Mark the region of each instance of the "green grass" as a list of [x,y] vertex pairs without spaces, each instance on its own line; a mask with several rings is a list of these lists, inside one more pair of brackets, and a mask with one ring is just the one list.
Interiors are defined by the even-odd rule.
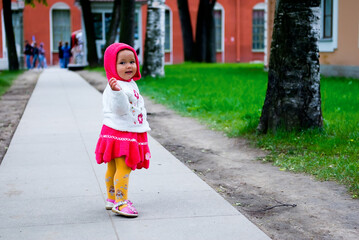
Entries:
[[269,151],[269,156],[260,160],[273,162],[281,170],[289,170],[295,172],[305,172],[315,176],[320,180],[333,180],[346,185],[354,198],[358,197],[359,191],[359,80],[342,78],[321,78],[322,107],[324,122],[324,130],[310,130],[299,132],[293,132],[279,131],[275,134],[258,135],[255,130],[258,124],[264,100],[267,83],[267,73],[263,71],[263,65],[259,64],[183,64],[179,65],[168,65],[165,70],[166,78],[146,78],[137,82],[142,93],[184,115],[194,117],[207,124],[210,128],[224,132],[231,137],[243,136],[249,139],[259,147]]
[[255,128],[259,119],[266,89],[266,79],[267,73],[263,71],[263,65],[243,64],[184,64],[166,66],[166,78],[162,79],[152,79],[148,78],[143,81],[139,81],[140,90],[146,95],[150,96],[157,101],[170,107],[184,114],[198,118],[210,124],[212,128],[223,131],[230,136],[237,136]]
[[20,74],[24,72],[23,70],[20,70],[16,71],[0,71],[0,97],[11,87],[12,83]]
[[273,161],[275,165],[279,166],[283,169],[288,169],[295,172],[306,172],[311,174],[322,180],[335,180],[343,184],[347,185],[354,198],[358,198],[359,190],[359,102],[359,81],[355,79],[337,78],[330,78],[322,77],[321,82],[322,104],[324,123],[324,131],[309,130],[298,133],[281,131],[273,135],[263,135],[255,136],[247,133],[246,136],[255,141],[262,147],[272,152],[265,160]]
[[103,72],[103,74],[105,74],[104,69],[104,67],[102,66],[100,67],[87,67],[84,69],[90,71]]

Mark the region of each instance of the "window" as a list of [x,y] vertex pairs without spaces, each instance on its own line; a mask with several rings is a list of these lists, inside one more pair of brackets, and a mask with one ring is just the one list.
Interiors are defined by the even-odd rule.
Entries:
[[71,35],[70,12],[69,10],[58,9],[54,9],[52,12],[52,41],[53,51],[56,52],[59,50],[54,46],[58,46],[59,41],[65,42],[69,42],[70,40]]
[[170,52],[171,50],[171,14],[169,9],[166,9],[165,12],[165,42],[164,44],[165,48],[165,52]]
[[135,19],[134,23],[135,22],[134,38],[135,42],[137,40],[139,40],[139,28],[140,30],[139,25],[139,12],[137,9],[135,12]]
[[323,11],[323,39],[331,39],[333,34],[332,25],[333,27],[333,0],[324,0]]
[[112,16],[112,13],[104,13],[105,23],[105,36],[106,36],[109,30]]
[[[214,13],[215,29],[216,51],[219,52],[224,52],[224,19],[225,15],[224,13],[224,9],[221,4],[220,4],[217,2],[214,7]],[[224,61],[224,54],[222,54],[222,61]]]
[[320,9],[321,10],[320,17],[320,31],[319,52],[333,52],[336,48],[337,50],[338,42],[338,0],[321,0],[321,4]]
[[216,51],[220,52],[221,51],[222,51],[222,16],[222,10],[218,9],[215,9],[214,12],[215,29],[216,47]]
[[[109,30],[111,22],[112,16],[112,12],[108,12],[108,10],[100,11],[99,12],[98,8],[96,12],[92,12],[95,34],[97,53],[99,57],[102,57],[102,52],[103,52],[106,40],[106,36]],[[140,31],[139,10],[137,9],[136,8],[134,21],[135,34],[134,32],[135,49],[137,50],[141,47],[140,40],[140,36],[139,29]],[[120,34],[120,25],[117,31],[116,42],[120,41],[119,40]]]
[[264,10],[260,9],[255,9],[253,10],[252,23],[252,50],[257,51],[264,51]]
[[103,38],[103,28],[102,17],[102,13],[93,13],[93,21],[94,25],[95,35],[96,40],[102,40]]
[[23,44],[23,25],[22,18],[23,20],[23,15],[22,11],[14,10],[12,12],[12,20],[16,47],[17,54],[20,58],[22,52],[23,52],[22,48]]

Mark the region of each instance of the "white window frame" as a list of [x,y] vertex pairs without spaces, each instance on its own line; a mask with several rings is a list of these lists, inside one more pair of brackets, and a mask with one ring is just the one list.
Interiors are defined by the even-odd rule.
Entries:
[[216,53],[222,53],[222,61],[224,64],[225,58],[225,45],[224,40],[225,42],[225,11],[223,7],[220,3],[216,2],[214,8],[214,10],[218,10],[221,11],[221,23],[222,27],[221,32],[221,49],[217,50],[216,48]]
[[223,52],[224,54],[224,29],[225,23],[224,18],[225,20],[225,14],[224,9],[222,5],[219,3],[217,1],[214,7],[214,10],[221,11],[221,27],[222,25],[221,32],[221,49],[216,50],[216,52]]
[[134,47],[136,51],[138,49],[140,50],[140,54],[138,55],[139,63],[142,64],[143,60],[143,55],[144,53],[142,45],[142,14],[141,5],[136,5],[136,9],[135,10],[138,14],[137,13],[138,19],[138,38],[137,40],[135,39]]
[[[105,14],[108,13],[112,14],[112,2],[111,4],[99,2],[93,2],[95,3],[91,3],[91,9],[92,13],[98,13],[102,14],[102,32],[103,36],[102,40],[96,40],[96,48],[99,59],[100,58],[102,57],[101,46],[101,45],[105,44],[106,33],[105,32]],[[138,40],[134,40],[134,47],[137,51],[138,47],[140,49],[140,53],[138,56],[140,64],[142,64],[143,58],[142,37],[142,17],[141,4],[136,4],[135,6],[135,10],[137,14],[138,18],[138,31],[139,37],[138,35]],[[118,37],[115,41],[117,42],[119,41]],[[82,21],[82,25],[84,25],[83,22],[83,18]],[[85,37],[84,42],[86,42],[86,38]],[[87,56],[87,52],[85,47],[86,54]],[[83,31],[85,32],[85,30],[83,27]]]
[[101,14],[102,22],[102,39],[95,39],[97,54],[100,59],[102,56],[101,46],[105,44],[106,42],[105,24],[105,14],[108,13],[112,14],[111,10],[107,9],[98,9],[93,7],[91,8],[96,10],[92,10],[92,13]]
[[[263,35],[264,47],[263,49],[253,49],[253,34],[252,37],[252,52],[261,53],[265,52],[266,50],[266,27],[267,23],[266,18],[267,11],[266,10],[266,3],[264,2],[260,2],[262,3],[258,3],[253,7],[252,12],[252,14],[254,10],[263,10],[264,12],[264,31]],[[252,35],[253,33],[253,24],[252,26]],[[253,17],[252,15],[252,19],[253,21]]]
[[[51,50],[50,59],[50,63],[52,66],[53,62],[53,53],[56,48],[57,51],[57,46],[53,46],[53,28],[52,30],[53,23],[52,25],[53,21],[52,16],[53,10],[69,10],[70,12],[70,24],[71,22],[71,11],[69,5],[65,4],[67,3],[60,2],[58,2],[53,5],[52,6],[49,12],[49,16],[50,22],[49,26],[50,30],[50,52]],[[71,26],[70,29],[71,31]]]
[[338,0],[333,0],[333,7],[332,32],[332,38],[330,39],[323,39],[323,25],[324,27],[323,18],[323,10],[324,0],[321,0],[320,15],[321,13],[321,20],[320,24],[321,28],[319,44],[319,51],[322,52],[334,52],[336,48],[337,50],[338,44],[338,21],[339,5]]
[[1,15],[2,33],[2,46],[3,56],[0,60],[0,70],[7,69],[9,68],[8,64],[7,53],[6,40],[5,29],[4,22],[3,9],[1,9]]
[[[4,21],[3,9],[1,9],[0,15],[1,19],[2,31],[1,30],[2,36],[2,46],[3,56],[4,57],[0,58],[0,70],[5,70],[9,69],[8,62],[8,54],[6,42],[6,35]],[[15,11],[19,10],[23,11],[24,7],[24,3],[22,2],[11,2],[11,11]],[[24,39],[22,37],[19,42],[22,45],[16,44],[16,50],[19,61],[21,60],[21,56],[23,56],[22,50],[23,52],[23,47],[22,47]]]
[[169,11],[170,23],[169,22],[170,26],[170,34],[169,32],[170,36],[169,38],[170,42],[170,49],[168,50],[165,49],[165,53],[169,53],[170,54],[170,58],[169,62],[165,62],[165,64],[172,64],[173,62],[173,13],[169,6],[165,5],[165,11],[167,10]]
[[171,9],[166,5],[165,6],[165,11],[167,10],[169,11],[170,23],[170,39],[169,37],[170,41],[170,49],[168,50],[165,49],[165,52],[172,52],[173,48],[173,14]]

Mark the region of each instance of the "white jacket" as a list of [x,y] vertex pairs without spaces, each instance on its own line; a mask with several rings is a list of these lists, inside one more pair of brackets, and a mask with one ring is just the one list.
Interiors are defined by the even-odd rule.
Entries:
[[121,91],[113,91],[108,84],[103,94],[103,107],[104,117],[103,124],[113,129],[121,131],[142,133],[151,130],[147,121],[147,113],[144,105],[144,101],[142,97],[139,92],[136,82],[132,80],[130,82],[120,81],[116,81],[122,89]]

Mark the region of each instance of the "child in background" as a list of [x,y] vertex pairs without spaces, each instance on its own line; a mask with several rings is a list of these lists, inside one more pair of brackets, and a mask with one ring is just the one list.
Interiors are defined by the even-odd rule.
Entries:
[[148,168],[151,155],[148,146],[147,133],[150,129],[147,119],[147,115],[143,99],[135,82],[141,78],[138,58],[136,52],[131,46],[121,43],[114,43],[107,48],[104,54],[104,66],[109,83],[106,88],[103,94],[103,107],[104,117],[102,129],[99,138],[96,149],[96,159],[98,164],[107,163],[106,181],[107,195],[106,209],[111,210],[117,214],[128,217],[137,217],[138,213],[131,201],[127,199],[129,176],[132,170],[144,168]]
[[40,43],[40,45],[38,49],[38,56],[39,60],[38,69],[42,68],[46,68],[46,61],[45,54],[44,43]]

